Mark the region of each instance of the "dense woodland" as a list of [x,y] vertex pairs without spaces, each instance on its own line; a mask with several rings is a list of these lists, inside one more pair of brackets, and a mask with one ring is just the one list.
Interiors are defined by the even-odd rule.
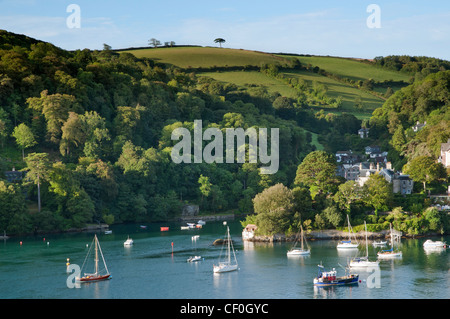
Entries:
[[[370,120],[362,122],[351,114],[328,114],[308,106],[307,100],[297,103],[260,87],[242,92],[236,86],[198,77],[194,72],[159,64],[149,59],[136,57],[126,52],[113,52],[107,44],[102,51],[78,50],[69,52],[44,42],[0,30],[0,228],[10,234],[57,231],[83,227],[87,223],[113,223],[163,221],[179,216],[183,204],[199,204],[201,212],[218,213],[230,211],[249,215],[246,222],[256,222],[265,233],[297,231],[301,221],[311,229],[341,226],[345,213],[362,222],[367,212],[374,213],[372,224],[384,225],[377,212],[396,209],[390,218],[403,223],[406,232],[413,234],[429,231],[448,232],[450,224],[443,214],[431,208],[420,186],[415,194],[406,198],[394,196],[385,182],[376,177],[362,189],[336,176],[335,151],[346,149],[360,150],[371,143],[378,143],[387,149],[396,168],[402,169],[405,164],[412,177],[420,165],[410,165],[413,160],[425,156],[435,163],[440,145],[450,137],[449,121],[450,71],[446,71],[448,61],[443,61],[425,77],[416,76],[413,83],[392,95],[381,108],[376,110]],[[192,131],[195,119],[202,119],[204,128],[279,128],[280,170],[274,175],[260,174],[259,164],[174,164],[170,156],[172,145],[171,132],[180,126]],[[428,176],[423,185],[439,193],[447,180],[447,171],[438,165],[436,174]],[[6,181],[4,172],[14,169],[26,173],[24,180],[12,183]],[[319,134],[326,151],[315,151],[309,131]],[[370,128],[371,138],[362,141],[355,133],[363,125]],[[410,128],[417,121],[427,121],[427,127],[415,134]],[[261,73],[273,67],[263,66]],[[284,199],[282,204],[272,199]]]

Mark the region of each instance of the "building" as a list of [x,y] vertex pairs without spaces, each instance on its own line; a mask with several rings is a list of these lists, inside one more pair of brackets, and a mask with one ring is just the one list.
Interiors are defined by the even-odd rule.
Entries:
[[450,139],[448,139],[447,143],[441,143],[441,149],[440,156],[438,161],[443,164],[446,168],[449,168],[450,166]]
[[4,174],[6,178],[7,182],[12,183],[16,182],[20,182],[23,178],[23,173],[20,171],[16,171],[14,167],[13,167],[12,171],[5,171]]
[[365,147],[365,154],[370,156],[370,154],[375,153],[381,153],[381,150],[379,146],[373,145],[375,146],[369,146]]
[[411,194],[413,191],[414,181],[407,175],[395,172],[392,168],[390,162],[386,162],[386,167],[381,167],[381,163],[360,163],[360,173],[356,180],[362,188],[365,183],[370,177],[372,175],[377,173],[384,177],[386,181],[392,184],[393,189],[393,193],[399,193],[403,195],[407,194]]
[[411,194],[413,190],[414,181],[408,176],[410,175],[401,175],[401,174],[393,178],[392,182],[393,186],[393,193],[399,193],[403,195],[407,194]]
[[427,123],[426,122],[425,120],[424,123],[420,123],[418,120],[415,125],[412,128],[412,129],[414,132],[418,132],[420,130],[424,127],[425,127]]
[[337,163],[341,163],[352,164],[359,161],[360,160],[360,156],[358,154],[354,154],[351,150],[347,151],[339,151],[335,153]]
[[242,239],[245,240],[250,240],[254,238],[254,233],[257,229],[257,226],[253,224],[248,224],[244,229],[242,233]]
[[369,133],[369,129],[365,128],[362,128],[358,130],[358,135],[361,137],[359,138],[365,139],[363,138],[368,138]]

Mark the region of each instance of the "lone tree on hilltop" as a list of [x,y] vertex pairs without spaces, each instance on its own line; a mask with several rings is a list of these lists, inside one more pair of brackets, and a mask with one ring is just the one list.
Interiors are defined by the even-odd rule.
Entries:
[[221,48],[221,44],[226,42],[226,40],[222,38],[217,38],[213,41],[216,43],[220,43],[219,44]]
[[155,48],[161,44],[162,43],[158,40],[154,38],[152,38],[148,41],[149,45],[153,45]]

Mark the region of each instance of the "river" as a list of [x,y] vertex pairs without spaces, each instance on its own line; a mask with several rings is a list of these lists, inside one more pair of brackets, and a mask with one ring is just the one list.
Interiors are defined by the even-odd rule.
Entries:
[[[337,241],[331,240],[310,241],[311,257],[288,258],[285,253],[293,243],[277,243],[271,244],[242,242],[241,225],[237,222],[229,222],[231,235],[235,243],[236,253],[240,270],[230,273],[214,274],[212,270],[220,255],[221,247],[212,245],[213,240],[225,237],[226,227],[220,222],[208,222],[202,229],[180,230],[181,223],[148,224],[147,230],[135,225],[116,225],[111,227],[112,234],[97,233],[108,268],[112,276],[111,280],[80,285],[80,288],[69,288],[67,283],[66,258],[73,264],[82,265],[94,233],[69,233],[32,237],[14,237],[0,243],[0,299],[7,299],[86,299],[90,298],[107,299],[186,299],[385,299],[450,299],[450,253],[448,249],[441,252],[426,253],[422,245],[426,238],[402,240],[403,258],[399,260],[381,261],[378,274],[358,270],[361,282],[357,285],[346,287],[314,288],[312,283],[320,262],[327,268],[336,268],[339,275],[344,273],[342,266],[346,265],[349,255],[336,250]],[[201,255],[203,260],[189,264],[186,259],[194,255]],[[124,247],[123,243],[129,235],[135,241],[132,247]],[[379,275],[378,286],[368,283],[371,275]],[[369,258],[375,260],[377,249],[369,245]],[[432,239],[450,242],[449,236]],[[169,231],[161,232],[159,226],[169,226]],[[192,240],[193,235],[199,235],[198,239]],[[365,255],[365,248],[360,253]]]

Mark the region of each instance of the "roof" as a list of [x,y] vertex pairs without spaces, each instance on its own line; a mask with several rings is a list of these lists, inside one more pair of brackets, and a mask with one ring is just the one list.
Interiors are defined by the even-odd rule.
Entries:
[[442,152],[446,152],[450,150],[450,140],[449,138],[447,143],[442,143],[441,146],[441,150]]

